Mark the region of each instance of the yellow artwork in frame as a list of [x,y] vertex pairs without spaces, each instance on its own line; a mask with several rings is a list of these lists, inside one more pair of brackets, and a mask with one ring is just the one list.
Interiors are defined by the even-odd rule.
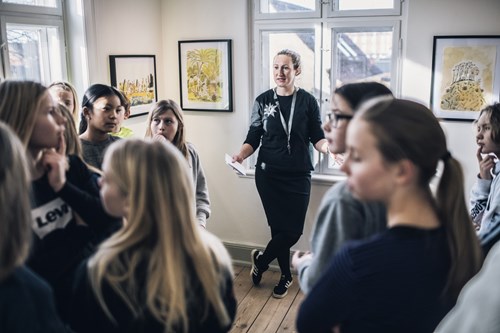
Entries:
[[482,109],[489,104],[499,101],[500,83],[500,36],[434,36],[434,45],[431,97],[431,107],[437,117],[450,120],[475,120]]
[[208,111],[232,111],[232,93],[231,70],[231,40],[198,40],[196,41],[179,41],[179,60],[181,103],[182,110]]

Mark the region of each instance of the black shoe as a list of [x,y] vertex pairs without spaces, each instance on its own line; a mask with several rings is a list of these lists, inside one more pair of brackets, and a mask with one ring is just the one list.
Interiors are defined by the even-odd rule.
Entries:
[[259,285],[262,278],[262,275],[265,270],[266,269],[261,269],[257,266],[257,262],[258,258],[262,255],[262,252],[256,249],[253,249],[251,253],[251,257],[252,267],[250,274],[250,275],[255,286]]
[[285,275],[281,275],[280,281],[279,282],[274,288],[273,293],[273,297],[278,298],[280,299],[285,297],[286,296],[288,292],[288,288],[293,284],[292,279],[292,277],[286,277]]

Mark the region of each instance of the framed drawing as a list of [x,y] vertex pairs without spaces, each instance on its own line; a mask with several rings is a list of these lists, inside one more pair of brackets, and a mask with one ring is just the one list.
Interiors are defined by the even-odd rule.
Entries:
[[156,65],[155,55],[109,55],[110,67],[111,85],[124,93],[131,103],[131,117],[142,115],[148,113],[153,103],[157,101]]
[[190,40],[178,42],[179,62],[180,78],[181,108],[185,110],[208,111],[220,111],[231,112],[233,108],[232,94],[231,67],[231,40],[227,39],[223,40]]
[[431,108],[438,118],[450,120],[467,120],[471,121],[477,119],[479,113],[485,106],[499,101],[500,91],[500,36],[434,36],[433,50],[431,94]]

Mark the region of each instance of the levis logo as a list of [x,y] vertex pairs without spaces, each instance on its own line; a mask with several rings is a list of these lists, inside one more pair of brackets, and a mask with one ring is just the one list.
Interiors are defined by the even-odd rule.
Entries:
[[32,228],[39,238],[44,238],[48,234],[57,229],[64,229],[73,217],[72,209],[61,198],[57,198],[49,202],[32,210]]

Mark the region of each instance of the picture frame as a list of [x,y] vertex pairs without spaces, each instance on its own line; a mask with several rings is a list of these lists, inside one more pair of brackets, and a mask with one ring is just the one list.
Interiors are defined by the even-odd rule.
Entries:
[[122,92],[129,100],[131,105],[130,117],[134,117],[147,114],[152,106],[158,99],[157,90],[156,65],[156,60],[155,55],[109,55],[110,69],[110,73],[111,85]]
[[179,65],[180,91],[181,98],[180,102],[182,110],[204,111],[233,112],[232,83],[232,41],[229,39],[214,39],[212,40],[183,40],[178,42]]
[[483,108],[499,100],[500,96],[500,36],[434,36],[433,47],[431,92],[430,106],[436,116],[444,120],[472,121],[476,119]]

